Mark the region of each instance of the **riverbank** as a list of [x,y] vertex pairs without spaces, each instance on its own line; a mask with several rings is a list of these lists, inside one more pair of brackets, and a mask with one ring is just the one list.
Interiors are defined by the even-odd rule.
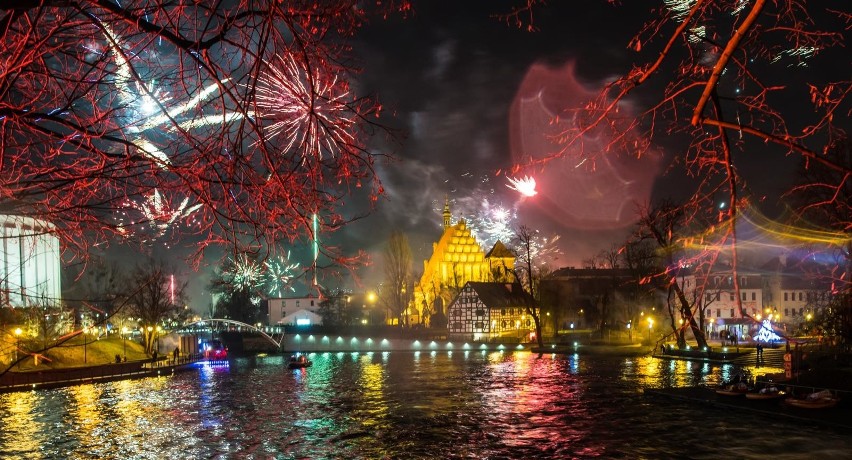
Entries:
[[785,419],[800,424],[806,424],[810,426],[826,426],[841,429],[845,431],[852,431],[852,421],[849,417],[849,411],[852,406],[852,400],[841,398],[840,403],[833,408],[819,409],[808,409],[791,407],[780,400],[772,400],[766,401],[748,399],[743,396],[725,396],[716,394],[714,390],[704,387],[645,389],[643,394],[647,397],[668,399],[686,403],[712,407],[722,410],[731,410],[751,412],[775,419]]
[[56,388],[77,385],[169,375],[192,368],[194,364],[202,360],[202,355],[180,356],[176,359],[168,359],[135,361],[84,366],[67,367],[16,372],[9,371],[0,375],[0,393]]

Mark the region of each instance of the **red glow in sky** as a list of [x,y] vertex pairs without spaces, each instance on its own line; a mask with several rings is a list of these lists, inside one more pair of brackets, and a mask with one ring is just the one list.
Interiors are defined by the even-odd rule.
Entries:
[[[659,169],[659,156],[644,156],[638,159],[632,152],[611,150],[612,139],[600,130],[592,130],[562,158],[548,163],[539,171],[532,171],[537,179],[539,196],[535,203],[553,219],[570,228],[597,229],[613,229],[634,224],[634,203],[647,204]],[[516,94],[510,113],[510,132],[513,161],[518,165],[550,155],[564,147],[558,140],[560,133],[579,123],[577,112],[597,94],[584,86],[577,80],[574,63],[570,62],[560,68],[549,67],[542,64],[535,64],[529,69]],[[620,114],[626,118],[632,115],[630,107],[620,107]],[[638,137],[638,133],[624,133],[624,136]],[[594,156],[594,161],[586,160],[586,156]]]

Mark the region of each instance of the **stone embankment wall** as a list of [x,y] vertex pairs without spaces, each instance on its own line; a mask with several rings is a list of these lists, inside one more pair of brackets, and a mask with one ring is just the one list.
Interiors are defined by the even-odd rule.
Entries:
[[520,345],[513,345],[491,344],[457,341],[391,338],[381,338],[331,335],[287,334],[282,341],[281,350],[288,352],[358,352],[407,351],[442,351],[505,350],[524,349],[527,347]]

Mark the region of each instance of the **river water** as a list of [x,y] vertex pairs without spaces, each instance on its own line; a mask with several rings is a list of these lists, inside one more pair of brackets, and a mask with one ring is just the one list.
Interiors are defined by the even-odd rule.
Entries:
[[202,366],[172,376],[0,395],[0,457],[7,459],[159,459],[168,458],[339,459],[395,459],[668,458],[744,459],[851,458],[852,438],[840,430],[814,427],[739,411],[733,413],[710,407],[645,397],[641,389],[715,384],[733,370],[730,366],[655,359],[498,352],[443,352],[329,353],[312,355],[313,367],[290,371],[283,356],[261,356],[233,359],[227,366]]

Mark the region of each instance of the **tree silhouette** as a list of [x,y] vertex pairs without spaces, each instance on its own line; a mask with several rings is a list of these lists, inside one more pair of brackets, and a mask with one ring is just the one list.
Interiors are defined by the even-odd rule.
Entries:
[[[556,136],[558,148],[515,169],[540,168],[551,161],[569,159],[571,163],[595,168],[603,155],[625,154],[642,156],[675,138],[687,142],[674,156],[674,166],[684,167],[693,187],[683,204],[686,219],[711,214],[718,217],[713,229],[703,238],[708,252],[728,251],[733,273],[738,271],[736,219],[743,209],[760,204],[749,184],[771,169],[772,162],[785,156],[800,156],[807,166],[833,172],[818,186],[828,191],[846,188],[852,175],[852,166],[827,153],[848,141],[852,66],[845,50],[852,13],[824,3],[795,0],[736,2],[670,0],[652,11],[643,24],[637,17],[637,32],[627,46],[635,54],[631,68],[605,85],[598,95],[579,107],[570,107],[557,114],[560,120],[573,120]],[[508,23],[534,31],[535,8],[544,2],[528,0],[504,16]],[[610,139],[605,148],[589,151],[583,148],[584,136],[592,134]],[[624,117],[621,107],[643,101],[644,109],[636,117]],[[738,276],[732,277],[740,312]],[[843,219],[847,229],[852,222],[847,214]],[[757,161],[765,168],[748,168]]]
[[197,260],[212,243],[260,249],[311,235],[311,215],[321,214],[325,231],[339,228],[350,219],[342,214],[343,198],[359,187],[368,190],[366,206],[383,190],[373,171],[374,156],[365,149],[364,139],[374,131],[380,107],[374,100],[356,95],[350,83],[356,69],[351,63],[347,41],[371,14],[407,9],[406,3],[237,1],[209,3],[165,0],[113,2],[48,0],[5,2],[0,6],[0,56],[0,195],[12,211],[53,222],[64,245],[84,257],[92,246],[118,239],[145,245],[156,239],[169,243],[191,236]]

